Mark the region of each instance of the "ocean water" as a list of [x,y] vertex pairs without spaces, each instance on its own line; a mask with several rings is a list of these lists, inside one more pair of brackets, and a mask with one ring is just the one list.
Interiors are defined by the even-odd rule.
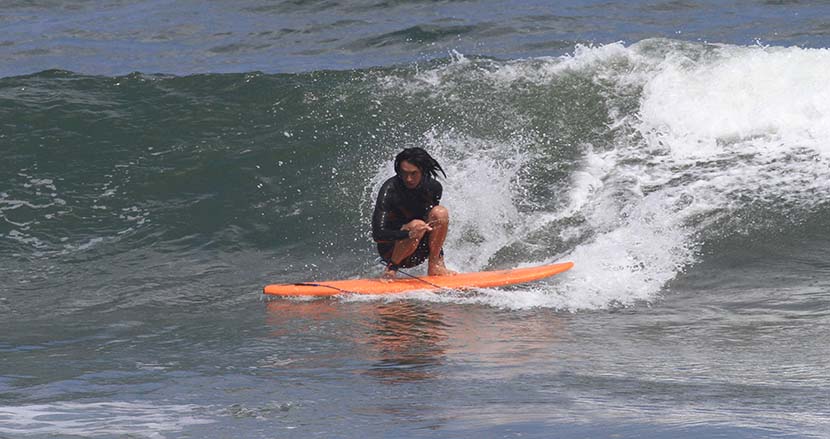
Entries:
[[[0,299],[0,437],[282,438],[336,437],[725,438],[830,438],[830,77],[830,6],[824,2],[774,1],[493,2],[489,1],[316,1],[22,0],[0,2]],[[379,275],[368,225],[376,190],[392,172],[391,160],[402,147],[426,147],[447,170],[443,202],[452,214],[446,250],[448,266],[464,272],[571,260],[576,268],[545,281],[503,289],[324,299],[264,299],[264,284]]]

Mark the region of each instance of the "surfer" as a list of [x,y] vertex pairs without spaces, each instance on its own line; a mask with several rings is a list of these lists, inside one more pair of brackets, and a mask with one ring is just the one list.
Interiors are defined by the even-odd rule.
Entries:
[[387,278],[395,278],[398,268],[407,268],[416,266],[428,259],[428,274],[441,276],[456,274],[445,267],[443,245],[448,231],[449,213],[445,207],[439,205],[443,190],[442,186],[436,179],[439,171],[446,177],[445,173],[439,163],[422,148],[415,147],[405,149],[395,157],[394,167],[396,175],[390,178],[381,186],[372,218],[372,235],[381,258],[387,265],[382,277]]

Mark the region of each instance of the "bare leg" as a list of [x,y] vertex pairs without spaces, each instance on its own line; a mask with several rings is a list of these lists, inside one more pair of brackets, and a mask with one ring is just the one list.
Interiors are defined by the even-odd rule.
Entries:
[[[391,258],[391,262],[396,265],[400,263],[415,252],[417,249],[422,237],[420,238],[413,238],[396,241],[393,250]],[[393,270],[387,268],[381,277],[386,278],[394,278],[397,273]],[[403,227],[409,227],[417,225],[426,225],[422,220],[414,220]]]
[[[399,264],[408,257],[415,252],[420,242],[420,239],[408,239],[396,241],[392,254],[391,259],[392,264]],[[381,277],[386,278],[392,278],[396,277],[397,272],[387,268]]]
[[429,248],[428,274],[438,276],[453,275],[457,273],[446,268],[441,252],[447,235],[449,222],[449,212],[444,206],[435,206],[429,211],[428,221],[432,228],[430,235]]

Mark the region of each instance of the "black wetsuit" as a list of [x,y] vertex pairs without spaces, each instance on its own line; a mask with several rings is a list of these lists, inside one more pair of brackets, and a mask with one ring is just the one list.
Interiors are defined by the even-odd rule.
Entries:
[[[409,238],[408,231],[401,230],[402,226],[415,219],[426,221],[430,210],[439,204],[443,189],[441,183],[426,175],[416,189],[408,189],[398,175],[388,179],[382,186],[379,192],[372,219],[372,235],[377,244],[379,254],[385,261],[390,262],[395,241]],[[418,265],[428,258],[429,250],[429,237],[428,232],[422,239],[416,251],[410,256],[397,265],[404,268]]]

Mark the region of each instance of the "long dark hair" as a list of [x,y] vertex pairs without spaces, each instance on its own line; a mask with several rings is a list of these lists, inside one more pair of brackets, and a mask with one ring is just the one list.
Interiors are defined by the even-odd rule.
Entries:
[[394,168],[396,173],[400,175],[400,163],[405,160],[416,166],[422,171],[424,175],[433,178],[437,177],[439,170],[446,179],[446,174],[438,162],[423,149],[419,147],[415,147],[411,148],[406,148],[398,154],[395,158]]

